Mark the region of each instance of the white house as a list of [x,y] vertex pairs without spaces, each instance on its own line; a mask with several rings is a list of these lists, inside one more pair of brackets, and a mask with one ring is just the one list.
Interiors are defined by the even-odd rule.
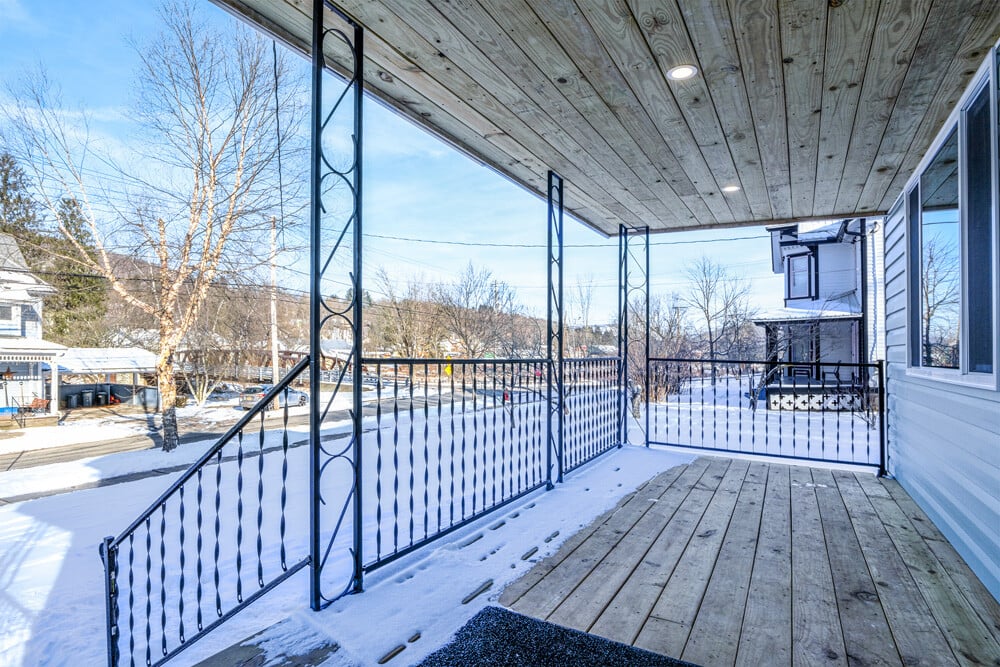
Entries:
[[923,508],[995,596],[1000,597],[1000,332],[1000,285],[998,281],[1000,176],[998,85],[1000,58],[994,45],[885,219],[885,258],[889,470]]
[[786,373],[817,378],[822,372],[819,363],[867,363],[884,358],[884,336],[879,303],[883,293],[882,266],[882,228],[880,219],[853,218],[830,222],[803,223],[770,227],[772,251],[772,270],[777,274],[784,274],[784,307],[764,312],[754,322],[766,332],[767,359],[802,364],[788,367]]
[[[0,394],[0,409],[9,414],[32,404],[35,399],[52,399],[58,396],[58,372],[53,373],[48,384],[43,379],[42,364],[56,368],[52,361],[64,353],[66,347],[42,339],[42,319],[43,297],[56,291],[52,287],[31,273],[15,240],[7,234],[0,234],[0,383],[2,387]],[[58,414],[58,400],[49,400],[48,411],[52,414]]]

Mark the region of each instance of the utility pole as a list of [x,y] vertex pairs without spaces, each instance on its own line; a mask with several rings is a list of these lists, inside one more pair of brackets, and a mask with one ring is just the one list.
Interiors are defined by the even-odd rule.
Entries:
[[272,378],[272,383],[276,384],[280,379],[278,340],[277,307],[277,287],[276,283],[277,277],[276,257],[277,253],[277,229],[276,216],[271,216],[270,243],[270,254],[269,258],[270,264],[270,331]]

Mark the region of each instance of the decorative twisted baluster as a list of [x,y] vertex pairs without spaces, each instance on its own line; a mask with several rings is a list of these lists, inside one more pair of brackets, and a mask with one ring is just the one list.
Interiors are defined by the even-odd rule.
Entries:
[[[241,430],[237,437],[237,521],[236,544],[236,598],[239,603],[243,603],[242,574],[242,553],[243,531],[243,518],[244,508],[242,492],[243,488],[243,463],[244,459],[243,440],[243,434]],[[261,427],[262,429],[264,416],[261,412]]]
[[179,486],[179,563],[180,567],[179,578],[178,605],[178,636],[181,644],[185,643],[184,620],[184,595],[186,555],[184,546],[185,544],[185,525],[184,486]]

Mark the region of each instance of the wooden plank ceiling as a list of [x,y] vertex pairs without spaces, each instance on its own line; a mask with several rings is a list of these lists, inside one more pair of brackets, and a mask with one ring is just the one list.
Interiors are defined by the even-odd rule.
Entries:
[[[619,223],[668,231],[883,213],[892,204],[1000,32],[1000,0],[514,0],[339,0],[337,5],[366,27],[366,87],[389,105],[463,151],[544,197],[546,169],[554,169],[567,179],[566,205],[577,218],[607,234],[617,233]],[[303,51],[310,40],[310,0],[216,0]],[[670,80],[665,72],[679,64],[696,64],[699,74],[685,81]]]

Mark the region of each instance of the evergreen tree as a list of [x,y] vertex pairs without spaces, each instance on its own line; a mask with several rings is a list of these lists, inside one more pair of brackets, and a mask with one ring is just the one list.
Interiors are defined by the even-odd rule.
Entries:
[[28,180],[23,170],[19,167],[15,158],[7,152],[1,152],[0,157],[0,233],[9,234],[17,241],[22,253],[31,268],[42,255],[41,242],[41,220],[37,204],[32,199]]
[[[65,236],[59,235],[46,239],[52,246],[45,264],[46,271],[43,277],[58,291],[46,299],[43,314],[43,329],[46,338],[72,347],[97,347],[106,343],[104,320],[108,293],[106,279],[90,273],[88,268],[75,259],[77,252]],[[79,243],[93,254],[94,244],[88,225],[77,200],[65,197],[60,203],[57,214],[62,227]]]
[[[75,347],[100,346],[104,341],[104,318],[107,294],[106,281],[90,274],[75,258],[79,253],[59,231],[47,229],[36,202],[32,198],[29,180],[13,156],[6,152],[0,154],[0,233],[7,233],[16,240],[29,269],[56,289],[56,293],[45,298],[43,312],[43,334],[48,340]],[[58,221],[87,249],[94,249],[94,242],[78,202],[73,199],[62,199],[57,214]]]

